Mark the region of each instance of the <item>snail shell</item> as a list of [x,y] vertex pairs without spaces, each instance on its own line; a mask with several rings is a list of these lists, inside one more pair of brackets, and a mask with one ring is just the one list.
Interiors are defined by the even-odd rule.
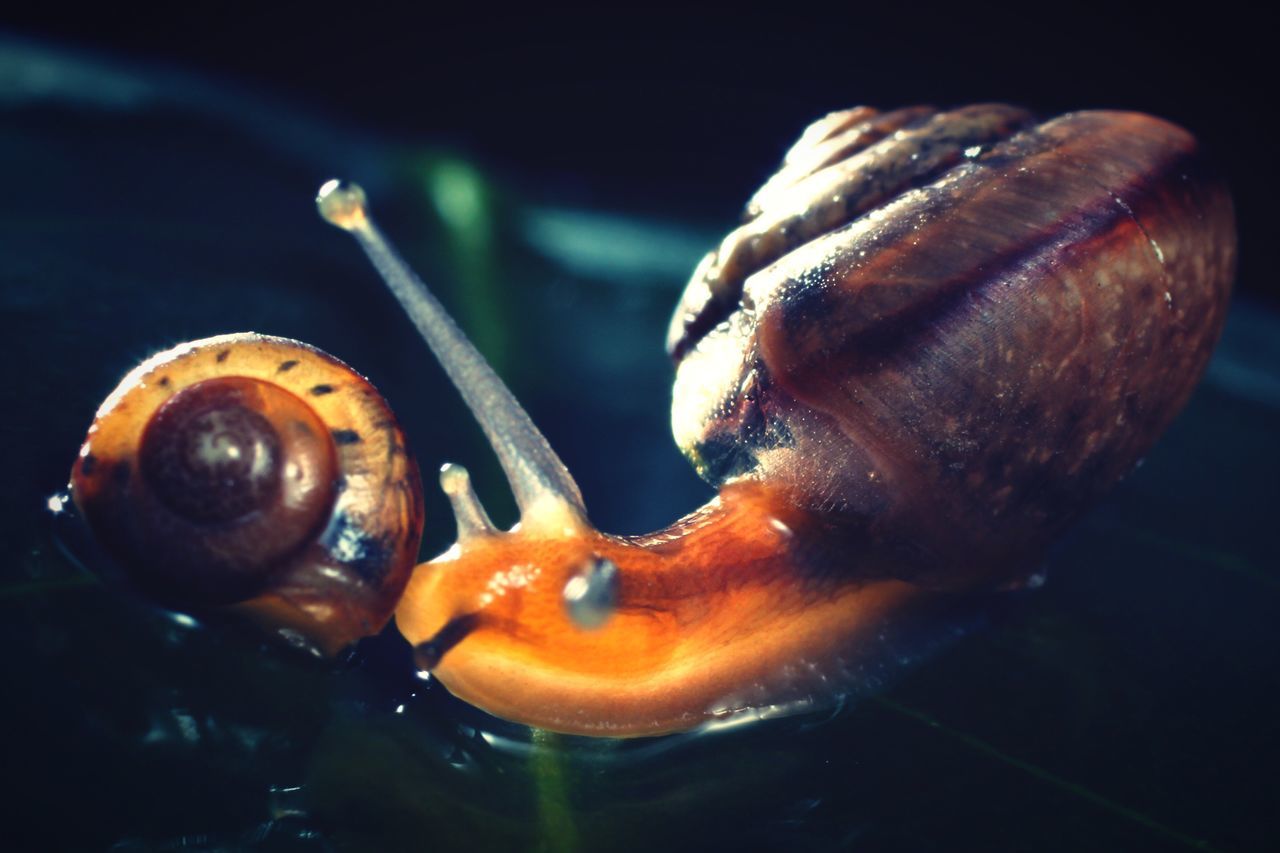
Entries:
[[172,606],[197,609],[226,608],[244,613],[330,653],[386,624],[416,560],[422,529],[422,493],[416,464],[406,451],[402,433],[386,403],[363,377],[332,357],[298,341],[240,333],[187,343],[151,358],[130,373],[100,407],[72,471],[72,497],[96,535],[140,590]]
[[747,219],[698,267],[672,323],[668,345],[678,364],[672,413],[677,443],[711,483],[746,477],[788,485],[813,509],[872,531],[904,561],[894,571],[944,587],[1007,579],[1035,564],[1045,544],[1137,462],[1185,402],[1197,382],[1223,324],[1235,262],[1235,230],[1230,195],[1208,170],[1189,133],[1151,115],[1080,111],[1038,125],[1023,109],[991,103],[942,112],[921,107],[882,113],[864,108],[835,113],[812,126],[748,207]]

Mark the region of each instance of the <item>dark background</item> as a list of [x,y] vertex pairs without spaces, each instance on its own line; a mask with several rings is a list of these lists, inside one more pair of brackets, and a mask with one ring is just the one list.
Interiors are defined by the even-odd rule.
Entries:
[[1191,128],[1213,151],[1236,192],[1242,241],[1240,289],[1275,303],[1277,290],[1266,266],[1276,182],[1266,116],[1272,75],[1266,70],[1269,28],[1231,4],[994,4],[957,2],[937,9],[912,3],[844,4],[842,13],[820,11],[815,4],[774,3],[755,9],[729,7],[698,10],[604,4],[588,9],[547,9],[538,4],[507,12],[489,4],[418,4],[412,11],[351,3],[334,11],[302,6],[229,12],[222,4],[185,4],[142,10],[106,4],[84,11],[31,6],[5,13],[8,32],[183,70],[196,70],[375,133],[456,146],[509,178],[553,188],[558,198],[636,213],[681,211],[693,220],[728,221],[807,121],[834,108],[863,102],[886,108],[920,101],[943,106],[983,100],[1008,100],[1048,114],[1086,107],[1139,108]]

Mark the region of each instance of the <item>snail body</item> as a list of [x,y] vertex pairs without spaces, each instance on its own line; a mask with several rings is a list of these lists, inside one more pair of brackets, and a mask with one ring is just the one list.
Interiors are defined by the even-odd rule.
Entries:
[[[719,493],[703,508],[649,536],[618,537],[594,530],[572,478],[519,405],[370,222],[358,187],[327,184],[318,201],[323,216],[356,236],[452,378],[495,449],[522,513],[513,531],[494,529],[460,467],[447,465],[440,476],[459,527],[456,546],[415,570],[390,568],[379,601],[399,595],[394,621],[428,669],[457,696],[502,717],[562,732],[622,736],[661,734],[729,715],[834,695],[872,678],[882,660],[899,656],[902,627],[940,619],[965,596],[1017,585],[1035,570],[1047,544],[1138,461],[1189,397],[1222,326],[1234,264],[1234,225],[1229,194],[1207,171],[1193,137],[1171,124],[1137,113],[1077,112],[1040,125],[1017,107],[981,105],[945,112],[920,107],[880,114],[865,107],[834,114],[814,124],[748,206],[745,222],[698,266],[673,320],[667,346],[677,365],[672,424],[678,445]],[[419,501],[385,478],[410,529]],[[417,541],[402,525],[383,537],[404,552]],[[94,496],[77,485],[75,496],[94,524]]]
[[[685,729],[741,712],[798,706],[814,696],[831,696],[847,672],[871,666],[894,644],[885,635],[893,618],[906,619],[908,610],[928,604],[911,584],[889,577],[844,575],[829,562],[838,545],[787,497],[757,483],[741,482],[724,486],[712,502],[664,530],[647,536],[621,537],[602,534],[572,517],[541,521],[510,532],[492,531],[460,540],[456,549],[417,570],[396,613],[397,628],[419,648],[419,660],[456,695],[499,716],[562,732],[618,736],[654,734]],[[588,627],[571,610],[565,595],[599,566],[611,567],[617,579],[602,623]]]

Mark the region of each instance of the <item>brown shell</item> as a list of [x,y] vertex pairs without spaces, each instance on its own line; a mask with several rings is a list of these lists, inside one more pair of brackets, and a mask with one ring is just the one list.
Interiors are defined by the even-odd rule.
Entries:
[[1036,125],[1022,109],[983,104],[942,113],[919,108],[882,114],[863,108],[833,115],[812,127],[748,209],[748,220],[699,266],[673,321],[668,347],[678,363],[673,420],[677,442],[713,484],[747,475],[798,488],[810,504],[867,530],[907,559],[909,573],[941,580],[1006,577],[1036,558],[1044,544],[1136,463],[1185,402],[1199,378],[1223,324],[1235,262],[1234,218],[1229,193],[1208,171],[1193,136],[1166,121],[1135,113],[1081,111]]
[[[202,611],[231,609],[330,653],[360,637],[377,632],[389,619],[417,559],[423,524],[422,493],[417,465],[406,449],[403,435],[387,404],[367,380],[333,357],[298,341],[252,334],[233,334],[183,344],[146,361],[130,373],[101,406],[72,471],[72,496],[91,528],[128,577],[145,592],[175,606]],[[257,429],[276,431],[268,442],[290,478],[317,481],[324,494],[288,492],[288,485],[265,490],[259,506],[227,508],[227,496],[179,495],[163,479],[168,450],[154,434],[194,395],[204,398],[233,396],[236,410]]]

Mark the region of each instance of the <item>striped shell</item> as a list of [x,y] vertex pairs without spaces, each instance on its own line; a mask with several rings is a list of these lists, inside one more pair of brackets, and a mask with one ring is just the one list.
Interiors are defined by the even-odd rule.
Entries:
[[1234,219],[1229,193],[1207,170],[1193,136],[1168,122],[1133,112],[1078,112],[1040,123],[1018,108],[990,103],[943,112],[918,107],[882,113],[864,107],[833,114],[811,126],[747,208],[745,221],[697,268],[673,320],[667,346],[678,366],[672,418],[676,440],[703,476],[715,484],[745,476],[793,486],[816,508],[873,535],[906,559],[906,572],[918,578],[1002,578],[1033,563],[1046,543],[1139,460],[1189,397],[1223,325],[1235,261]]

